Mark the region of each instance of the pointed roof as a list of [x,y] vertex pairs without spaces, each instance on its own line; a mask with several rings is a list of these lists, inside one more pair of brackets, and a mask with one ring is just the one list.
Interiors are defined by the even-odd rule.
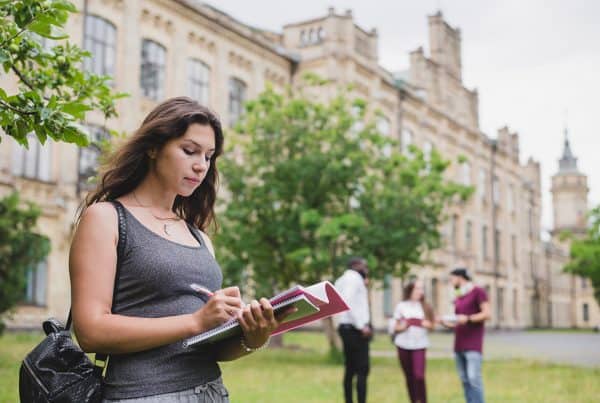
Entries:
[[563,154],[559,162],[559,173],[567,173],[578,172],[577,162],[577,158],[574,156],[570,146],[568,135],[568,130],[565,126],[564,133],[564,145]]

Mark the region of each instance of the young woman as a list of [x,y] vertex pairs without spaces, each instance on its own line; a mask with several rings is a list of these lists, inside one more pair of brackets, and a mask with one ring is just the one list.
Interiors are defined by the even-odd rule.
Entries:
[[[150,112],[136,132],[111,159],[105,168],[97,187],[84,202],[70,251],[70,266],[73,324],[78,341],[85,351],[110,354],[105,380],[104,402],[228,402],[228,394],[222,382],[218,361],[236,359],[265,345],[282,317],[275,317],[269,301],[263,298],[243,306],[237,286],[221,289],[222,273],[215,259],[211,242],[203,231],[213,222],[218,176],[216,162],[223,149],[223,134],[219,120],[211,111],[188,98],[180,97],[165,101]],[[241,338],[229,340],[213,347],[193,349],[182,348],[182,339],[216,327],[233,317],[239,318],[243,332]],[[123,207],[126,232],[122,254],[117,254],[119,235],[117,209]],[[210,298],[192,289],[191,284],[198,284],[214,293]]]
[[429,344],[427,334],[428,330],[433,328],[433,312],[431,308],[424,300],[423,284],[419,281],[414,281],[407,284],[404,289],[403,299],[395,308],[392,326],[393,341],[397,347],[398,357],[406,379],[407,388],[411,402],[426,403],[425,365],[426,359],[426,349]]

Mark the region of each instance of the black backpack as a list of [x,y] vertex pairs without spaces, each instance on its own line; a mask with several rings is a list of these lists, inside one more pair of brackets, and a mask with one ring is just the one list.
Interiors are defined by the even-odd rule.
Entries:
[[[41,325],[47,337],[31,351],[22,362],[19,375],[19,394],[21,403],[96,403],[102,400],[103,369],[107,360],[107,354],[96,354],[95,363],[91,361],[78,345],[72,339],[70,329],[72,320],[70,311],[66,326],[54,318],[49,319]],[[126,224],[123,207],[119,202],[113,202],[118,214],[119,239],[117,249],[117,272],[115,278],[115,291],[116,289],[125,241],[126,231]]]
[[102,398],[102,367],[95,365],[72,339],[70,330],[66,328],[56,319],[49,319],[42,324],[47,337],[26,356],[21,365],[19,377],[19,395],[22,403],[45,403],[100,402]]

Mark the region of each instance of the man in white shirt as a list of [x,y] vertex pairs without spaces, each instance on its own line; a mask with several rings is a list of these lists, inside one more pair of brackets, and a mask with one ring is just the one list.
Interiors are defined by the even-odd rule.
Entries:
[[366,403],[366,394],[367,378],[369,371],[369,340],[372,334],[369,311],[368,292],[366,285],[368,270],[366,259],[354,257],[348,261],[348,268],[344,273],[335,283],[336,288],[351,309],[338,315],[337,319],[338,325],[338,331],[343,342],[344,357],[345,361],[344,387],[345,403],[353,403],[353,377],[357,376],[357,389],[358,403]]

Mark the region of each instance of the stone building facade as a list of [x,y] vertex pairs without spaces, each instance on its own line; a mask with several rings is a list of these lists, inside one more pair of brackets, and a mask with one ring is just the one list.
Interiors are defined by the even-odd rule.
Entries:
[[[568,258],[568,245],[560,243],[556,235],[550,243],[540,238],[541,177],[539,164],[531,159],[521,164],[518,134],[502,127],[493,139],[479,129],[478,93],[465,87],[462,81],[461,32],[447,24],[440,13],[429,17],[429,55],[421,48],[410,53],[410,70],[393,75],[378,64],[378,32],[358,27],[350,10],[340,14],[331,9],[322,17],[283,26],[281,32],[269,32],[245,25],[215,8],[195,0],[77,0],[81,12],[70,19],[67,29],[71,39],[94,54],[84,67],[113,77],[114,88],[132,95],[118,102],[119,117],[105,122],[100,115],[90,114],[86,123],[95,139],[106,136],[105,128],[131,133],[151,108],[160,100],[185,93],[219,112],[226,127],[234,123],[241,113],[243,101],[257,95],[269,81],[276,89],[291,85],[308,70],[332,81],[315,96],[325,99],[336,94],[339,85],[353,84],[352,95],[365,99],[373,110],[381,110],[378,126],[384,134],[398,138],[403,149],[413,143],[428,153],[435,148],[452,161],[463,155],[467,161],[451,166],[448,177],[477,188],[469,202],[451,206],[443,230],[445,246],[426,257],[429,264],[413,271],[425,281],[427,296],[440,314],[450,311],[452,291],[447,284],[447,272],[459,263],[473,270],[477,282],[488,289],[493,309],[492,325],[515,328],[532,326],[585,327],[600,323],[600,314],[588,281],[565,274],[560,270]],[[18,307],[10,326],[17,327],[36,326],[49,315],[64,317],[69,306],[68,251],[76,209],[89,186],[87,181],[97,162],[98,150],[93,147],[82,149],[63,143],[34,144],[26,152],[11,140],[0,143],[0,197],[14,190],[43,207],[38,229],[50,238],[53,246],[49,257],[31,270],[24,303]],[[559,172],[553,179],[556,234],[565,229],[581,231],[586,227],[583,217],[587,208],[587,186],[585,176],[578,171],[567,141]],[[387,278],[383,285],[372,288],[372,311],[375,325],[381,327],[401,295],[401,280]],[[9,93],[16,90],[15,78],[2,74],[0,83]]]

